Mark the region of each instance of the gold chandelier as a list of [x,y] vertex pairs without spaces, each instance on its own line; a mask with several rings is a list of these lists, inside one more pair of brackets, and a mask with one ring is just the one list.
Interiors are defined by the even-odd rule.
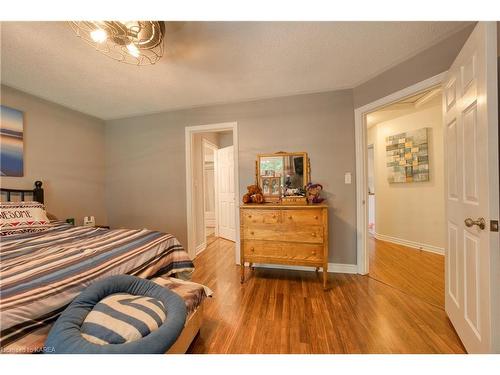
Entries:
[[163,56],[164,48],[163,44],[165,32],[165,27],[164,22],[158,21],[74,21],[70,23],[76,35],[105,55],[121,62],[137,65],[149,65],[154,64]]

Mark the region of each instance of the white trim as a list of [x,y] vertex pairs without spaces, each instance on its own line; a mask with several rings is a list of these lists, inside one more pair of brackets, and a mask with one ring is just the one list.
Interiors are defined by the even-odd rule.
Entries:
[[213,151],[214,165],[214,217],[209,219],[211,224],[212,222],[215,229],[215,236],[218,236],[218,212],[217,208],[218,204],[218,190],[216,170],[217,170],[217,153],[216,151],[220,148],[203,137],[202,142],[202,154],[203,166],[202,171],[203,179],[202,183],[203,189],[203,194],[204,220],[204,237],[206,240],[207,234],[206,229],[208,222],[206,215],[207,211],[205,211],[206,205],[206,198],[205,200],[206,193],[205,188],[206,190],[205,182],[206,178],[205,161],[205,157],[204,148],[207,147]]
[[384,241],[417,249],[442,255],[446,254],[444,248],[432,245],[413,241],[385,235],[375,232],[374,237],[377,239]]
[[435,97],[440,94],[442,94],[442,90],[441,88],[437,88],[433,90],[432,90],[427,93],[422,97],[417,100],[414,104],[414,108],[418,109],[419,108],[430,101]]
[[442,84],[446,74],[446,71],[435,76],[420,82],[363,106],[354,110],[355,114],[356,177],[356,202],[357,224],[357,261],[358,273],[363,274],[367,274],[369,270],[369,253],[367,249],[368,227],[368,206],[366,203],[368,198],[367,185],[367,140],[366,115],[382,107],[437,85]]
[[[328,273],[340,273],[357,274],[357,265],[353,264],[346,264],[328,263]],[[281,269],[303,271],[315,271],[315,267],[305,266],[282,265],[278,264],[265,264],[255,263],[254,266],[257,267],[264,268]]]
[[201,245],[196,246],[196,255],[198,255],[202,252],[207,248],[207,245],[206,241],[200,244]]
[[[233,134],[234,158],[234,166],[235,194],[239,196],[238,151],[238,126],[237,122],[228,122],[226,123],[204,125],[188,126],[185,129],[185,147],[186,169],[186,203],[187,237],[187,249],[188,253],[193,260],[196,256],[196,250],[195,237],[193,220],[195,216],[193,204],[193,183],[192,179],[193,169],[192,161],[193,141],[193,135],[197,133],[213,132],[231,130]],[[236,226],[235,257],[236,264],[239,264],[240,254],[240,236],[239,213],[239,205],[235,204],[235,222]]]
[[356,274],[358,270],[357,265],[353,264],[345,264],[329,263],[328,268],[328,272],[337,273],[339,273]]

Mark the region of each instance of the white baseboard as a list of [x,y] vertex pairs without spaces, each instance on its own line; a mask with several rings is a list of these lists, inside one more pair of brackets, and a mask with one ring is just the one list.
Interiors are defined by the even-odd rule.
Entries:
[[[340,273],[357,274],[358,272],[357,265],[351,264],[346,264],[328,263],[328,273]],[[276,264],[265,264],[255,263],[254,265],[255,267],[268,268],[283,269],[292,270],[311,271],[315,271],[315,267],[305,266],[282,265]]]
[[439,247],[427,244],[417,242],[403,239],[385,235],[375,232],[374,237],[380,240],[413,248],[434,253],[442,255],[446,254],[444,248]]
[[329,263],[328,267],[328,271],[331,272],[336,273],[340,273],[357,274],[358,272],[358,266],[355,264],[347,264],[333,263]]
[[207,245],[206,241],[205,243],[204,241],[203,243],[197,246],[196,245],[195,254],[197,255],[206,249]]

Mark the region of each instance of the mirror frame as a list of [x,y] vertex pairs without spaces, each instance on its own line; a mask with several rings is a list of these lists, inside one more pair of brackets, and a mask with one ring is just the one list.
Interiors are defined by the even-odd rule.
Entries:
[[[304,159],[304,188],[310,181],[310,172],[311,174],[310,161],[307,152],[285,152],[282,151],[274,153],[269,153],[257,154],[255,177],[256,177],[256,184],[262,188],[261,178],[260,173],[260,162],[261,158],[265,157],[288,156],[302,156]],[[272,196],[265,196],[267,202],[279,201],[283,195],[282,191],[279,198]]]

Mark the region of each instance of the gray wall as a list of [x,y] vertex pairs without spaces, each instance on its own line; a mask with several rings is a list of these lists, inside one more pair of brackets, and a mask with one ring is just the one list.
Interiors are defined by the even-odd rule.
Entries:
[[295,96],[183,110],[109,121],[106,127],[106,200],[110,224],[114,227],[150,228],[174,233],[182,243],[186,245],[186,204],[184,127],[192,125],[199,125],[234,121],[238,122],[239,140],[239,158],[240,198],[246,190],[246,186],[254,182],[255,162],[257,153],[280,151],[307,151],[311,159],[313,181],[322,183],[330,206],[330,262],[356,264],[355,205],[355,184],[344,185],[344,172],[355,172],[353,101],[352,90],[339,91]]
[[103,225],[108,222],[104,202],[104,174],[105,170],[104,153],[104,122],[100,120],[2,85],[1,90],[1,104],[20,110],[24,112],[24,177],[1,177],[1,187],[31,189],[35,180],[42,180],[45,188],[45,200],[47,211],[62,219],[72,217],[81,225],[84,216],[92,215],[96,217],[96,222]]
[[472,24],[454,34],[437,44],[421,52],[420,53],[356,87],[353,89],[354,101],[354,107],[358,108],[371,102],[448,70],[475,26],[475,24]]

